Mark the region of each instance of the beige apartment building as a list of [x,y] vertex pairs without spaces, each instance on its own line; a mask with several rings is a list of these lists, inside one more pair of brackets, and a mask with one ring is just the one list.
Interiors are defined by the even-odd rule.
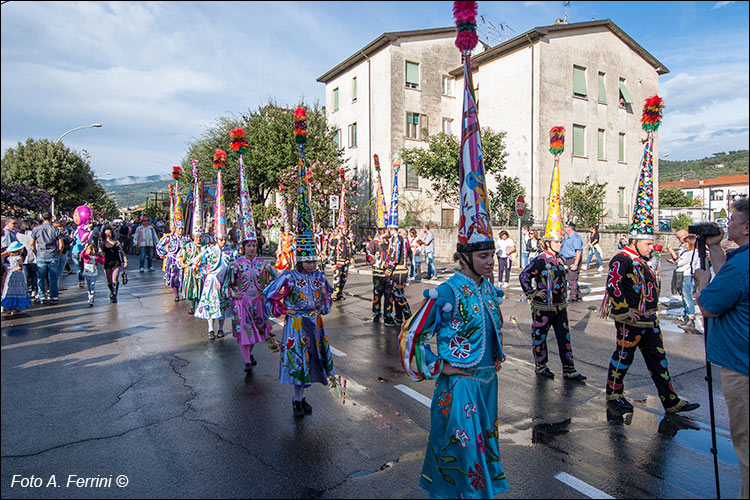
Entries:
[[[478,46],[472,59],[480,125],[506,132],[507,168],[504,175],[517,176],[526,189],[528,206],[539,225],[544,221],[552,167],[548,131],[559,124],[566,128],[566,147],[561,159],[561,184],[583,181],[588,175],[594,182],[607,183],[605,223],[628,222],[643,148],[640,118],[643,100],[658,92],[658,76],[669,71],[610,20],[540,26],[494,47]],[[423,131],[459,135],[462,109],[463,70],[460,55],[454,45],[455,27],[386,33],[317,79],[325,85],[326,112],[329,123],[337,129],[339,143],[350,166],[356,168],[366,192],[374,195],[375,174],[371,154],[379,154],[386,197],[390,199],[392,176],[390,164],[403,147],[427,147]],[[429,182],[416,176],[409,165],[403,165],[398,177],[402,215],[409,198],[420,198],[428,208],[427,219],[447,227],[457,223],[457,208],[429,200]],[[658,139],[655,151],[655,172],[658,172]],[[494,179],[489,178],[489,189],[494,188]]]

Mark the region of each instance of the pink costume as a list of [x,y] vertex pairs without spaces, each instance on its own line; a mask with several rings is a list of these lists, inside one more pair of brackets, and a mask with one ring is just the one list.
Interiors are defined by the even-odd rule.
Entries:
[[233,334],[241,346],[251,346],[248,353],[252,351],[252,345],[265,340],[268,336],[272,328],[265,315],[263,289],[276,278],[276,274],[264,259],[257,257],[250,261],[244,256],[240,256],[231,264],[232,314]]

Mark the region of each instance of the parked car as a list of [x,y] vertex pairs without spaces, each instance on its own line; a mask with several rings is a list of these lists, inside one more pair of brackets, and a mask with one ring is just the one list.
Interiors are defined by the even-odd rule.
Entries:
[[659,220],[658,231],[663,232],[671,232],[671,219],[664,218],[660,218]]
[[715,221],[719,227],[723,229],[726,229],[728,225],[728,219],[726,218],[719,218]]

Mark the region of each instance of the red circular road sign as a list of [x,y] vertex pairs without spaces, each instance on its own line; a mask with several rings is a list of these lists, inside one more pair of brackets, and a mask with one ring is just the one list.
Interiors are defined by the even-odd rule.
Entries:
[[515,205],[515,209],[518,216],[519,217],[523,217],[525,210],[526,204],[523,196],[519,195],[516,200]]

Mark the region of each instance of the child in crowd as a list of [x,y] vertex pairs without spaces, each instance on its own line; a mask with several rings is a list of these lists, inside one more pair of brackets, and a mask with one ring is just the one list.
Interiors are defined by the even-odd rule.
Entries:
[[104,256],[101,252],[97,252],[96,247],[92,240],[85,245],[84,249],[81,253],[81,261],[84,265],[83,274],[87,285],[88,297],[88,303],[89,307],[93,307],[94,303],[95,286],[98,273],[97,264],[104,264]]
[[8,252],[7,276],[3,287],[2,296],[0,303],[3,313],[8,313],[8,315],[15,315],[30,307],[31,303],[29,295],[25,276],[23,272],[23,265],[24,257],[21,255],[24,248],[23,243],[16,241],[9,245]]
[[424,251],[424,242],[420,239],[418,239],[414,247],[414,261],[415,281],[421,281],[421,267],[423,259]]

